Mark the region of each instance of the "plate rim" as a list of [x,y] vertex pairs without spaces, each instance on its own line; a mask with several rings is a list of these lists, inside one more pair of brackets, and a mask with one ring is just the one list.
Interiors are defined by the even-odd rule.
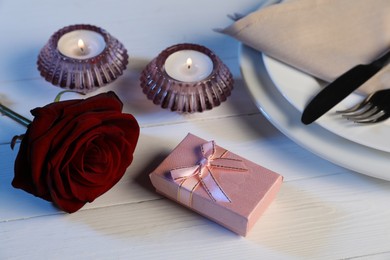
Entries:
[[[387,152],[390,152],[390,139],[384,137],[389,131],[389,125],[385,122],[378,124],[361,125],[345,119],[335,112],[338,110],[343,110],[355,104],[363,99],[363,96],[356,93],[352,93],[328,112],[315,121],[313,124],[318,124],[322,127],[333,133],[356,143],[375,149]],[[261,52],[261,54],[266,69],[275,86],[288,102],[299,111],[302,113],[307,102],[322,88],[317,79],[269,56]],[[292,84],[296,85],[300,85],[298,90],[289,88]],[[288,78],[279,76],[284,71]],[[297,91],[301,96],[293,95]],[[299,80],[302,82],[291,82],[294,80]],[[316,82],[316,86],[312,85]]]
[[260,52],[240,43],[238,52],[240,69],[245,85],[256,105],[264,116],[281,132],[296,143],[305,149],[335,164],[356,172],[369,176],[389,181],[390,179],[390,174],[386,175],[390,165],[390,153],[371,148],[348,140],[325,129],[317,124],[307,125],[303,125],[300,121],[300,112],[286,100],[280,92],[274,87],[268,87],[274,85],[267,72]]

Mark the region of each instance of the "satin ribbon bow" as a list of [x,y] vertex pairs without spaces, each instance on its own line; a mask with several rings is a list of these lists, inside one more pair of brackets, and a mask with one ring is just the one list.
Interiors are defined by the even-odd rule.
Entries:
[[[216,149],[214,140],[200,145],[202,157],[196,165],[185,167],[175,168],[170,171],[172,179],[179,184],[177,200],[191,207],[193,190],[194,191],[200,183],[204,189],[213,201],[224,202],[231,202],[231,201],[220,185],[213,176],[213,169],[219,169],[224,170],[224,174],[227,171],[236,171],[243,172],[247,170],[243,161],[233,158],[224,157],[228,152],[226,149],[220,157],[215,157]],[[185,193],[181,192],[184,187],[188,192]]]

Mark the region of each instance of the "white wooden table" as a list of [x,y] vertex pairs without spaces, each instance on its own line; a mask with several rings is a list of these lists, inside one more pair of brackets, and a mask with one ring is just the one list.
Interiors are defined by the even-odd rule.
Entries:
[[[60,89],[49,84],[40,77],[36,67],[37,54],[53,33],[64,26],[80,23],[88,23],[104,28],[124,44],[130,54],[130,63],[123,76],[112,84],[98,91],[114,90],[124,102],[126,111],[134,114],[141,126],[141,134],[134,160],[121,181],[110,191],[74,214],[66,214],[54,208],[51,204],[12,187],[13,165],[18,148],[12,151],[8,146],[13,135],[23,133],[25,129],[4,116],[0,118],[0,259],[238,259],[342,259],[349,258],[390,259],[390,183],[352,172],[321,159],[295,144],[272,126],[253,103],[240,74],[238,59],[238,42],[226,36],[214,32],[213,28],[223,28],[231,23],[227,15],[235,12],[244,14],[259,7],[262,0],[198,1],[156,0],[109,1],[75,0],[59,1],[37,0],[0,0],[0,100],[14,110],[30,118],[29,110],[51,102]],[[217,143],[238,154],[279,173],[285,177],[280,193],[247,237],[243,238],[155,193],[147,175],[189,132]],[[185,42],[201,44],[213,50],[230,67],[235,79],[235,88],[230,98],[219,107],[203,113],[183,115],[164,110],[147,100],[139,85],[139,75],[144,66],[162,50],[171,45]],[[76,94],[65,94],[64,99],[76,98]]]

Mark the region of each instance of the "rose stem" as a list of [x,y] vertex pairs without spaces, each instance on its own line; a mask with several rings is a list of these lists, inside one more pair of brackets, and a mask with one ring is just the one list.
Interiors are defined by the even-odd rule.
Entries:
[[9,117],[15,121],[21,124],[26,127],[31,123],[31,120],[28,119],[24,117],[17,113],[5,106],[0,103],[0,113],[4,115]]

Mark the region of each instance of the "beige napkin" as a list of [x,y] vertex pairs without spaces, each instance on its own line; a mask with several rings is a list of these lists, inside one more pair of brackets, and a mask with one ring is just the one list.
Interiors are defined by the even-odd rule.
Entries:
[[[390,0],[290,0],[282,3],[265,7],[244,17],[221,31],[252,47],[286,63],[323,80],[330,82],[355,65],[361,63],[368,63],[390,49]],[[362,86],[365,91],[382,88],[390,88],[390,67],[389,65]]]

